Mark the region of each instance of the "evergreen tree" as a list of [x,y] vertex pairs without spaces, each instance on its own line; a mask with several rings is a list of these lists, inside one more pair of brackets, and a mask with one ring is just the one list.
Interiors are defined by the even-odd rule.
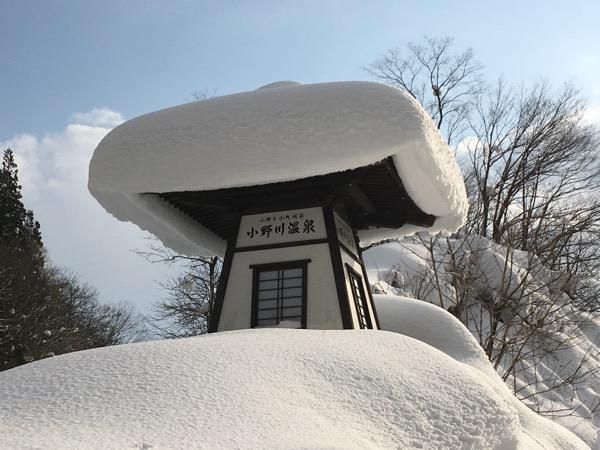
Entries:
[[3,154],[2,168],[0,172],[0,239],[3,243],[12,245],[14,249],[23,253],[29,251],[32,255],[41,256],[42,245],[39,222],[35,221],[32,211],[26,210],[22,202],[21,186],[18,179],[18,171],[13,153],[9,148]]
[[26,209],[23,203],[17,168],[11,149],[4,152],[0,177],[0,371],[37,359],[78,350],[121,343],[139,338],[139,321],[129,308],[122,306],[100,305],[95,290],[81,283],[66,271],[52,267],[46,264],[39,223],[35,220],[33,212]]
[[39,224],[34,218],[33,212],[24,207],[18,176],[18,171],[13,152],[9,149],[4,152],[0,177],[0,339],[0,354],[4,366],[12,366],[26,362],[28,346],[24,335],[30,327],[26,326],[31,320],[31,312],[37,305],[41,305],[44,297],[44,254]]

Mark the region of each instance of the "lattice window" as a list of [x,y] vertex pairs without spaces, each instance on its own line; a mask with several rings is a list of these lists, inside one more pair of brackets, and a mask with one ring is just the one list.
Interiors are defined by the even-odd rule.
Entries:
[[258,266],[254,266],[253,322],[252,327],[271,327],[304,328],[306,323],[306,267],[307,261],[279,263]]
[[359,274],[352,269],[349,265],[346,265],[350,283],[351,285],[351,289],[354,300],[359,323],[361,329],[372,329],[372,324],[362,280]]

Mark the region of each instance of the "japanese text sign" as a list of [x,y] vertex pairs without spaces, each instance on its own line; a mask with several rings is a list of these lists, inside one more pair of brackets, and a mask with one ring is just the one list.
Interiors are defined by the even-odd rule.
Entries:
[[295,210],[290,210],[243,216],[241,220],[236,247],[241,247],[284,243],[326,238],[326,233],[322,209],[317,207]]
[[357,247],[352,228],[336,213],[334,213],[334,218],[336,230],[338,241],[342,244],[349,250],[356,255],[358,255]]

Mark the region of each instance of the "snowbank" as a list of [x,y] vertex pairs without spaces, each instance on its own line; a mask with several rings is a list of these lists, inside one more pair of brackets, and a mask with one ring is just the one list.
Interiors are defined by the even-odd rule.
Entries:
[[423,301],[401,296],[383,295],[373,295],[382,329],[402,334],[419,340],[445,353],[454,359],[467,364],[489,375],[496,373],[481,348],[467,328],[456,318],[441,308]]
[[[369,268],[369,278],[376,292],[395,293],[439,304],[441,291],[445,309],[457,303],[455,266],[461,267],[461,275],[469,282],[465,287],[472,296],[466,298],[469,328],[472,334],[486,342],[491,322],[487,307],[477,299],[500,298],[509,285],[514,292],[515,286],[525,286],[520,289],[519,314],[512,316],[505,313],[503,325],[509,324],[514,329],[522,323],[521,317],[543,317],[551,324],[553,320],[552,312],[560,317],[552,327],[548,327],[543,335],[549,338],[545,341],[535,340],[519,341],[522,358],[516,372],[508,374],[506,384],[534,410],[546,411],[547,415],[576,434],[594,449],[600,449],[600,416],[592,412],[600,400],[600,316],[584,313],[565,306],[560,308],[563,294],[555,286],[559,281],[557,274],[537,265],[531,270],[530,256],[517,250],[508,254],[506,248],[479,237],[470,237],[468,241],[457,239],[439,240],[434,247],[437,275],[433,272],[433,262],[427,248],[410,238],[402,242],[382,245],[366,253],[365,260]],[[390,316],[387,312],[391,297],[378,297],[377,307],[383,328],[416,337],[444,351],[447,339],[453,349],[456,342],[471,342],[471,346],[477,346],[475,355],[482,354],[476,341],[460,335],[467,330],[455,320],[457,325],[445,327],[456,331],[453,338],[444,331],[438,337],[439,327],[432,327],[423,322],[423,318],[406,309],[410,302],[404,302],[405,310],[390,322]],[[504,373],[518,357],[508,350],[498,364],[498,372]],[[430,304],[430,311],[424,317],[435,317],[444,311]],[[491,369],[484,355],[484,362],[465,361],[474,366]],[[519,285],[526,275],[528,283]],[[507,333],[503,339],[510,339],[511,334]]]
[[[440,345],[442,351],[411,337],[385,331],[253,330],[213,334],[205,337],[127,345],[80,352],[45,360],[0,373],[0,397],[4,402],[0,414],[0,432],[3,447],[84,448],[377,448],[472,449],[587,449],[578,438],[559,426],[534,414],[519,403],[497,377],[484,367],[484,359],[469,335],[450,315],[422,302],[377,298],[385,314],[384,322],[393,329],[406,315],[438,330],[425,336],[430,344]],[[419,328],[415,326],[408,330],[417,337]]]
[[[463,179],[452,154],[427,114],[410,96],[392,87],[370,82],[341,82],[304,85],[281,81],[253,91],[195,102],[151,113],[126,122],[109,133],[98,146],[90,163],[89,190],[105,209],[120,220],[131,221],[154,234],[168,246],[181,253],[223,253],[223,241],[202,226],[190,235],[190,225],[183,214],[177,214],[162,199],[147,201],[143,193],[210,190],[293,180],[351,169],[375,163],[392,155],[397,170],[409,195],[423,211],[438,217],[431,231],[453,231],[462,225],[467,211],[467,201]],[[361,231],[360,238],[365,242],[386,237],[400,236],[419,230],[411,225],[399,230],[382,229]]]

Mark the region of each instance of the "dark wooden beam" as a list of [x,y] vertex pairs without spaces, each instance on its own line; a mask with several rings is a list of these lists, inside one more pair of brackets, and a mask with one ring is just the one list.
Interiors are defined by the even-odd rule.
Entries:
[[360,206],[360,207],[365,213],[372,214],[376,213],[376,207],[365,193],[361,189],[359,185],[355,183],[350,184],[347,191],[350,198],[353,202]]
[[161,193],[157,195],[225,240],[231,231],[237,215],[254,214],[278,210],[298,209],[329,204],[344,205],[349,220],[356,229],[365,229],[371,227],[382,227],[396,229],[407,223],[423,226],[431,226],[437,218],[420,210],[406,192],[394,165],[394,160],[390,157],[375,164],[330,174],[277,183],[203,191],[188,191]]

